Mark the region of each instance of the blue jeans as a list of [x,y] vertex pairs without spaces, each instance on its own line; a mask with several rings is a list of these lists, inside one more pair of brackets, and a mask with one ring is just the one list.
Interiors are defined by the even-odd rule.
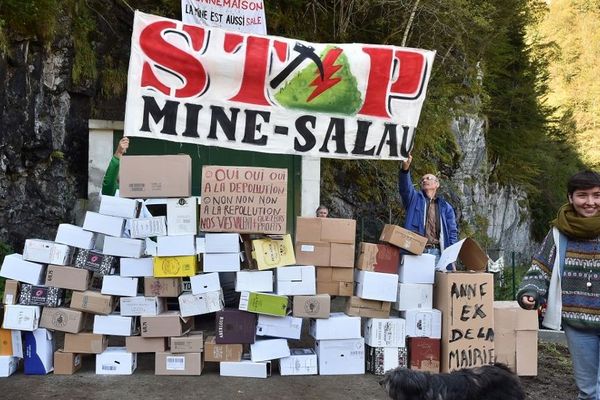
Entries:
[[579,391],[578,400],[598,400],[600,392],[599,359],[600,361],[600,330],[584,330],[573,328],[563,323],[563,326],[573,364],[574,375]]
[[441,252],[439,248],[425,248],[424,251],[424,253],[434,255],[435,257],[435,264],[437,265],[438,262],[440,258]]

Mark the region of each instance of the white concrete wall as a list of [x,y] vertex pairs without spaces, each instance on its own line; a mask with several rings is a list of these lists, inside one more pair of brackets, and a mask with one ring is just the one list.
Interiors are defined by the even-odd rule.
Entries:
[[310,217],[315,217],[316,210],[320,203],[320,185],[321,181],[320,168],[320,158],[302,157],[301,176],[301,216]]

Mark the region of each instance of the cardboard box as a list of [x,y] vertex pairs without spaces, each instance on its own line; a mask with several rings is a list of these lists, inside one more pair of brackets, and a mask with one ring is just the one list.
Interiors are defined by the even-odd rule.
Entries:
[[130,228],[130,235],[132,238],[143,239],[152,237],[163,236],[167,236],[167,220],[165,216],[159,216],[157,217],[143,218],[133,219],[129,220]]
[[115,314],[111,315],[94,315],[93,333],[102,335],[129,336],[134,335],[137,331],[137,321],[135,317],[128,317]]
[[256,315],[251,313],[233,309],[225,309],[216,313],[215,325],[215,343],[222,344],[226,344],[239,343],[243,344],[254,343],[255,339],[256,327],[257,319]]
[[221,285],[218,273],[204,273],[206,274],[201,274],[190,277],[191,289],[192,294],[201,294],[209,292],[213,292],[221,290]]
[[391,307],[391,303],[377,300],[373,300],[363,299],[356,296],[352,296],[347,299],[345,312],[347,315],[371,318],[389,318]]
[[108,315],[114,311],[116,307],[116,303],[115,298],[109,295],[104,295],[98,292],[90,290],[87,290],[83,292],[73,291],[71,299],[70,308],[94,314]]
[[208,336],[204,344],[204,356],[206,362],[223,362],[227,361],[232,362],[240,361],[242,356],[243,348],[243,344],[217,344],[215,336]]
[[216,253],[240,253],[240,235],[236,233],[205,233],[205,254]]
[[25,332],[24,337],[24,344],[25,348],[24,353],[24,373],[27,375],[45,375],[53,370],[54,337],[52,333],[46,329],[40,328],[30,332]]
[[166,298],[138,296],[133,297],[124,297],[120,298],[120,315],[125,316],[157,315],[163,312],[167,309]]
[[440,339],[436,339],[424,337],[409,337],[407,340],[408,344],[409,358],[409,368],[415,370],[434,373],[439,373],[440,369]]
[[115,275],[108,275],[103,277],[101,293],[106,295],[125,296],[137,296],[138,278],[123,277]]
[[395,274],[398,274],[398,271],[400,263],[400,252],[399,248],[389,245],[383,243],[377,244],[363,242],[360,243],[359,254],[356,264],[357,268],[362,270],[376,272]]
[[356,338],[354,339],[328,340],[317,340],[315,343],[315,351],[317,355],[319,364],[319,375],[336,375],[361,374],[365,374],[365,359],[364,338]]
[[407,366],[407,351],[406,347],[372,347],[366,344],[365,348],[366,356],[365,360],[366,362],[366,371],[378,375],[384,375],[386,371],[400,367],[405,369]]
[[293,296],[293,307],[292,314],[294,317],[305,318],[322,318],[326,319],[329,318],[330,312],[331,298],[329,294],[320,294],[312,296]]
[[299,264],[321,266],[329,266],[331,259],[331,243],[325,242],[305,241],[299,242],[297,239],[295,246],[295,250],[296,262]]
[[523,330],[518,330],[516,333],[516,374],[519,376],[537,376],[538,370],[538,355],[537,351],[538,335],[538,330],[533,330],[529,331]]
[[363,332],[365,343],[366,344],[372,347],[389,347],[402,348],[406,347],[406,341],[405,320],[395,317],[385,319],[381,318],[370,318],[365,321]]
[[141,331],[141,335],[145,337],[158,337],[181,336],[190,330],[193,326],[193,318],[183,318],[179,312],[180,311],[167,311],[163,313],[155,316],[140,316]]
[[59,224],[59,226],[55,238],[55,242],[74,247],[84,249],[93,249],[97,238],[97,233],[86,231],[81,227],[69,224]]
[[183,283],[182,278],[156,278],[144,277],[144,296],[171,297],[178,297],[182,293],[183,289]]
[[13,374],[17,370],[19,363],[20,358],[11,356],[0,356],[0,377],[8,377]]
[[241,292],[240,297],[239,309],[253,313],[263,314],[277,316],[285,316],[287,312],[288,300],[289,300],[287,296],[282,296],[270,294],[254,292]]
[[158,257],[154,257],[154,277],[177,277],[192,276],[196,275],[198,268],[197,258],[194,254],[189,256],[180,256]]
[[119,275],[123,277],[153,277],[154,271],[154,259],[151,257],[144,258],[120,258],[120,271]]
[[386,224],[380,236],[379,240],[401,248],[415,255],[419,255],[423,253],[425,246],[427,242],[427,238],[419,235],[411,231],[395,225]]
[[75,334],[66,333],[64,339],[64,351],[70,353],[97,354],[101,353],[108,347],[108,337],[104,336],[105,335],[94,334],[90,332],[83,332]]
[[104,215],[87,210],[83,226],[83,230],[99,233],[107,236],[122,237],[124,232],[126,220],[125,218]]
[[167,349],[166,338],[162,337],[150,337],[134,336],[130,336],[125,339],[126,347],[127,351],[131,353],[152,353],[165,352]]
[[406,320],[406,335],[413,337],[420,337],[441,338],[442,332],[441,333],[442,316],[440,311],[436,309],[427,310],[425,309],[412,309],[400,312],[400,316]]
[[198,219],[198,198],[194,197],[189,197],[187,198],[173,198],[167,199],[167,222],[169,229],[169,235],[197,235]]
[[66,265],[70,264],[74,253],[73,248],[69,246],[50,241],[38,239],[26,239],[23,251],[23,260],[45,264],[51,264]]
[[302,242],[321,242],[321,218],[312,217],[297,217],[296,222],[296,230],[295,239],[297,243]]
[[429,309],[433,308],[433,285],[429,284],[398,283],[398,292],[396,302],[393,303],[393,308],[402,311],[410,309]]
[[22,358],[23,356],[23,345],[22,340],[21,331],[4,329],[0,328],[0,356],[12,356]]
[[118,258],[113,256],[105,255],[104,254],[88,250],[79,250],[76,254],[74,267],[85,269],[100,275],[109,275],[114,273]]
[[330,282],[317,281],[317,294],[328,294],[334,296],[344,296],[348,297],[353,295],[354,289],[354,282],[348,282],[328,281]]
[[398,275],[393,274],[373,272],[369,271],[355,270],[355,277],[356,287],[355,292],[356,296],[366,299],[392,302],[396,300],[397,296]]
[[178,236],[161,236],[157,237],[157,255],[160,257],[189,256],[196,256],[196,250],[195,245],[196,243],[194,235],[180,235]]
[[99,208],[99,213],[105,215],[131,219],[139,217],[142,203],[138,200],[112,196],[101,195],[101,200]]
[[335,243],[351,244],[355,244],[356,226],[356,221],[351,219],[327,218],[320,218],[321,222],[321,230],[320,241]]
[[250,360],[244,360],[236,362],[231,362],[229,361],[220,363],[220,376],[240,377],[261,378],[266,378],[271,375],[271,365],[270,361],[260,362],[253,362]]
[[83,330],[84,325],[86,321],[85,314],[80,311],[67,308],[55,308],[43,307],[39,326],[43,328],[59,331],[73,333],[77,333]]
[[288,266],[286,267],[281,267],[276,269],[276,293],[279,295],[316,295],[316,275],[314,266]]
[[137,366],[137,354],[128,352],[125,347],[109,347],[104,351],[96,356],[96,364],[95,373],[98,375],[132,375]]
[[241,265],[241,253],[207,253],[203,255],[203,271],[207,273],[210,272],[233,272],[240,271]]
[[196,315],[201,315],[219,311],[224,308],[224,299],[222,290],[198,294],[185,293],[179,296],[178,300],[179,302],[179,306],[182,317],[188,317]]
[[38,329],[39,321],[41,314],[41,307],[37,306],[15,305],[6,305],[4,311],[4,317],[2,325],[2,328],[11,330],[32,331]]
[[311,336],[317,340],[353,339],[361,337],[361,318],[348,316],[340,312],[330,313],[330,318],[326,319],[311,319],[309,332]]
[[202,355],[200,352],[194,353],[186,353],[176,354],[165,352],[158,352],[155,357],[155,375],[176,375],[197,376],[201,375],[203,366]]
[[318,365],[317,356],[313,349],[304,349],[294,348],[290,350],[290,356],[281,358],[279,362],[279,368],[281,376],[300,375],[318,375]]
[[446,266],[459,260],[466,271],[484,272],[486,271],[488,262],[488,257],[475,240],[471,238],[465,238],[443,250],[435,269],[444,271],[446,270]]
[[316,268],[317,282],[341,282],[354,283],[354,270],[346,268],[322,267],[320,266]]
[[256,335],[261,336],[266,336],[299,340],[301,335],[302,323],[303,322],[302,318],[298,318],[290,316],[282,317],[275,317],[264,315],[259,315],[256,330]]
[[252,255],[256,262],[258,269],[261,270],[275,268],[287,265],[292,265],[296,263],[294,252],[294,247],[291,239],[291,235],[287,234],[280,240],[270,239],[262,239],[252,240]]
[[64,298],[64,290],[59,288],[40,285],[32,285],[23,283],[21,286],[19,297],[19,304],[24,305],[34,305],[52,307],[58,307],[62,305]]
[[290,356],[290,350],[286,339],[266,339],[264,340],[258,340],[254,343],[250,345],[251,359],[254,362],[258,362],[272,360]]
[[54,354],[54,375],[72,375],[81,368],[82,364],[82,359],[81,354],[70,353],[66,352],[62,349],[58,349]]
[[191,170],[192,164],[190,155],[179,155],[137,156],[123,156],[120,163],[119,182],[119,193],[121,197],[136,198],[191,197]]
[[399,282],[406,283],[433,284],[435,271],[435,255],[423,254],[418,256],[406,255],[402,255],[401,265],[399,269]]
[[240,271],[236,272],[235,292],[241,292],[245,291],[254,292],[273,292],[273,271],[269,270],[264,271]]
[[183,336],[179,337],[171,337],[169,340],[170,353],[202,353],[204,349],[204,336],[202,331],[192,331],[187,334]]
[[48,265],[46,273],[45,284],[47,286],[72,290],[85,291],[89,287],[91,275],[90,271],[84,269],[62,266]]
[[145,250],[145,241],[138,239],[122,238],[106,236],[104,240],[103,252],[105,255],[109,255],[121,257],[138,258],[143,257]]
[[355,260],[355,251],[354,244],[335,243],[331,243],[330,252],[330,261],[328,265],[334,267],[353,268]]
[[15,280],[8,279],[5,282],[3,297],[3,304],[8,305],[12,305],[17,304],[18,296],[19,296],[20,282]]
[[0,268],[0,276],[5,278],[35,285],[39,285],[43,283],[45,274],[46,266],[41,264],[24,260],[21,254],[6,255]]
[[[442,312],[441,357],[441,372],[448,372],[453,370],[489,364],[494,362],[494,310],[493,305],[494,293],[493,274],[483,273],[456,272],[452,273],[436,272],[435,276],[434,299],[434,306]],[[473,352],[473,357],[464,357],[463,352]]]

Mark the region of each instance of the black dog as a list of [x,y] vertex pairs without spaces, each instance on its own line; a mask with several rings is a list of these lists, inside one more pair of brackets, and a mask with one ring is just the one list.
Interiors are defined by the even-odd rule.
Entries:
[[385,377],[380,383],[386,390],[391,398],[395,400],[525,400],[525,395],[518,377],[504,364],[496,363],[496,364],[467,369],[463,369],[449,373],[434,374],[401,368],[397,368],[386,372]]

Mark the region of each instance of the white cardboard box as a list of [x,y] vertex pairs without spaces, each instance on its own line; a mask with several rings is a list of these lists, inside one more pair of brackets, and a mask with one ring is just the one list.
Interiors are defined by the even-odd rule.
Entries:
[[399,282],[404,283],[434,284],[435,266],[435,256],[430,254],[422,254],[417,256],[413,255],[402,255],[401,265],[399,269]]
[[135,333],[136,321],[136,317],[126,316],[121,316],[117,314],[113,314],[109,315],[94,315],[93,334],[122,336],[130,336]]
[[240,253],[240,238],[239,234],[235,233],[205,233],[205,253]]
[[0,356],[0,377],[7,377],[11,375],[16,371],[19,364],[19,358],[12,356]]
[[26,239],[23,251],[23,260],[45,264],[63,265],[68,265],[71,263],[74,252],[72,247],[62,244],[50,241],[38,239]]
[[121,257],[136,258],[140,258],[144,254],[145,248],[145,241],[139,239],[121,238],[117,237],[105,236],[103,250],[103,254]]
[[192,294],[200,294],[209,292],[213,292],[221,290],[221,286],[219,277],[219,273],[205,273],[190,277],[191,291]]
[[257,336],[266,336],[300,340],[303,319],[291,316],[281,317],[277,317],[259,314],[256,332]]
[[34,331],[25,333],[24,338],[24,373],[28,375],[45,375],[54,369],[53,363],[54,359],[54,338],[52,332],[43,328],[39,328]]
[[315,266],[286,266],[282,267],[276,268],[276,293],[280,295],[316,295],[316,281]]
[[203,256],[203,272],[235,272],[240,271],[240,261],[241,263],[240,253],[205,253]]
[[45,280],[46,265],[23,260],[22,255],[14,253],[5,257],[1,267],[0,268],[0,276],[10,279],[34,285],[42,285]]
[[319,375],[336,375],[365,374],[365,361],[364,338],[358,338],[356,339],[330,340],[319,340],[315,342],[315,351],[318,357],[319,365]]
[[340,312],[335,313],[331,313],[329,319],[310,319],[310,335],[317,340],[348,339],[355,339],[361,337],[361,317],[352,317]]
[[127,296],[137,296],[138,278],[124,277],[116,275],[105,275],[102,280],[102,284],[101,293],[106,295]]
[[143,258],[120,258],[120,276],[125,277],[153,277],[154,264],[152,257],[147,257]]
[[122,237],[126,221],[126,218],[103,215],[95,212],[88,211],[87,210],[83,226],[84,230],[100,233],[109,236]]
[[317,356],[313,349],[290,349],[290,357],[280,358],[280,373],[282,376],[297,375],[314,375],[318,374],[318,365]]
[[141,208],[141,202],[137,200],[133,199],[104,195],[102,195],[99,209],[99,213],[105,215],[126,218],[138,218]]
[[406,336],[417,337],[427,337],[439,339],[441,338],[441,311],[434,309],[429,310],[421,309],[413,309],[411,310],[401,311],[400,315],[406,320]]
[[121,316],[134,316],[153,315],[157,315],[166,310],[166,298],[152,297],[137,296],[135,297],[120,297],[120,312]]
[[101,375],[131,375],[137,367],[137,353],[128,353],[125,347],[109,347],[103,352],[96,355],[96,374]]
[[55,242],[74,247],[90,250],[94,248],[94,244],[96,240],[96,233],[83,230],[81,227],[69,224],[60,224],[55,238]]
[[250,345],[251,361],[256,362],[272,360],[290,356],[290,350],[286,339],[267,339],[265,340],[258,340],[254,343]]
[[220,376],[240,377],[263,378],[267,378],[271,373],[271,369],[270,362],[253,362],[249,360],[244,360],[237,362],[220,362]]
[[402,311],[410,309],[431,309],[433,306],[433,285],[429,284],[422,284],[400,283],[398,285],[398,292],[396,301],[393,305],[394,309]]
[[204,236],[196,236],[196,254],[204,254],[205,252],[206,241]]
[[374,300],[390,302],[396,301],[398,284],[398,275],[393,274],[366,271],[355,269],[355,280],[356,284],[355,293],[359,298]]
[[4,317],[2,325],[2,328],[12,330],[33,331],[38,329],[41,312],[41,306],[11,305],[5,305]]
[[167,199],[167,222],[169,235],[197,235],[198,218],[197,216],[198,204],[198,199],[195,197],[190,197],[186,198],[171,198]]
[[195,237],[192,235],[183,235],[179,236],[161,236],[157,237],[157,256],[177,256],[196,255],[195,244]]
[[213,292],[209,292],[201,294],[195,294],[185,293],[179,296],[179,301],[181,316],[186,317],[205,314],[222,310],[224,307],[224,303],[223,294],[221,290]]
[[365,344],[374,347],[405,347],[406,343],[405,320],[396,317],[386,319],[380,318],[370,318],[366,320],[363,330]]
[[133,238],[145,239],[146,238],[158,236],[163,236],[167,235],[167,227],[166,218],[163,216],[159,216],[157,217],[144,218],[132,219],[128,220],[130,228],[130,236]]
[[237,292],[249,291],[256,292],[273,292],[273,270],[261,271],[244,271],[236,271],[235,290]]

